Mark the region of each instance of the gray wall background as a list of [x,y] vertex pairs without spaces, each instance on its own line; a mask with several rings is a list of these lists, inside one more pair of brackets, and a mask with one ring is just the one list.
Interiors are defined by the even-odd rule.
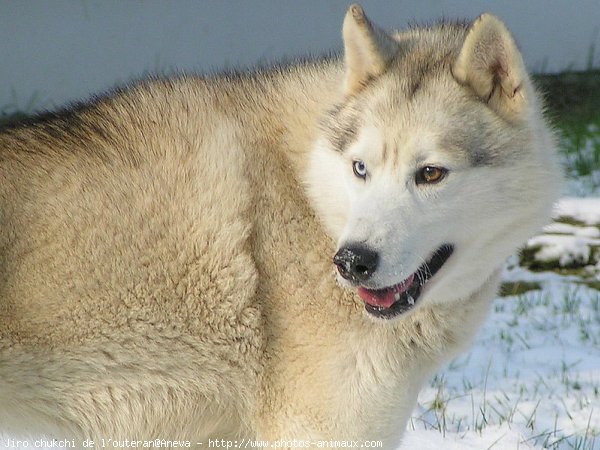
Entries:
[[[234,67],[245,67],[286,57],[321,53],[328,50],[341,48],[341,23],[349,0],[39,0],[0,0],[0,111],[47,109],[78,99],[150,72],[168,72],[178,70],[205,72]],[[401,28],[409,23],[430,21],[440,18],[473,18],[486,10],[502,18],[515,35],[530,69],[537,72],[551,72],[600,66],[600,0],[363,0],[362,4],[370,17],[385,28]]]

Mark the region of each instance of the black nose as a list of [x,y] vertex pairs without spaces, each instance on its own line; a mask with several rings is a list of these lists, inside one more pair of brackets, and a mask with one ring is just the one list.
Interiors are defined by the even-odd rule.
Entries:
[[354,244],[341,247],[333,258],[333,262],[337,267],[340,274],[345,279],[353,281],[367,281],[373,274],[377,267],[379,259],[379,254],[364,246]]

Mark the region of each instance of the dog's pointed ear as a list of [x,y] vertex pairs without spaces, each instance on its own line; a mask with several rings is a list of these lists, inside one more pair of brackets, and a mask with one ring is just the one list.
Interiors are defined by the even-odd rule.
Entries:
[[493,15],[483,14],[472,24],[458,57],[453,64],[452,71],[453,75],[457,81],[464,85],[470,86],[478,96],[500,115],[508,119],[513,119],[522,115],[526,107],[528,98],[531,98],[530,84],[522,57],[511,34],[503,23]]
[[361,6],[353,3],[349,8],[346,14],[343,25],[343,34],[345,58],[345,71],[344,90],[346,94],[351,95],[358,92],[367,84],[369,80],[383,73],[399,48],[399,43],[383,30],[371,23]]

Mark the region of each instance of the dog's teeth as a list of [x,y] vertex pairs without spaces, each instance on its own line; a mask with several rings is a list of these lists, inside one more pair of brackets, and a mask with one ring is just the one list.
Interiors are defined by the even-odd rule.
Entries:
[[409,305],[411,305],[411,306],[415,304],[415,302],[414,298],[410,295],[408,295],[408,299],[407,300]]
[[401,294],[397,292],[398,293],[395,293],[394,297],[395,301],[398,301],[400,298]]

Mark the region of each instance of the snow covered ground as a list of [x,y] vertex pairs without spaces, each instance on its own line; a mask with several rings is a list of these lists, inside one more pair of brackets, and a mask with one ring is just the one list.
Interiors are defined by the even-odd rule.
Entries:
[[[581,197],[565,197],[555,208],[555,222],[545,228],[543,234],[530,240],[521,254],[508,261],[504,272],[502,293],[494,301],[490,315],[470,351],[453,361],[433,378],[421,393],[400,450],[477,449],[509,450],[524,449],[551,449],[600,450],[600,196],[595,179],[600,180],[600,171],[596,171],[587,179],[571,182],[570,192]],[[12,445],[0,433],[0,450],[19,448]]]
[[419,397],[419,403],[408,426],[406,441],[402,449],[454,448],[501,449],[600,449],[600,292],[570,275],[562,276],[548,273],[534,274],[516,265],[505,270],[505,280],[528,282],[525,287],[534,289],[517,295],[499,297],[494,301],[492,312],[472,349],[466,354],[453,361],[435,377]]

